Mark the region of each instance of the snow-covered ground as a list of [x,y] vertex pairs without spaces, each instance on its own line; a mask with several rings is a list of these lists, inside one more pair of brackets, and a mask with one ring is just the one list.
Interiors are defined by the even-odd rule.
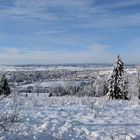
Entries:
[[[5,98],[0,95],[0,140],[41,140],[140,140],[140,100],[121,101],[115,100],[110,100],[106,97],[76,97],[72,96],[58,97],[48,97],[48,93],[28,93],[26,97],[26,93],[18,93],[19,90],[13,90],[17,94],[13,94]],[[94,66],[87,66],[85,67],[79,66],[25,66],[0,66],[0,72],[8,72],[7,74],[13,78],[12,72],[17,74],[19,78],[23,78],[24,83],[20,83],[18,88],[37,87],[49,87],[53,85],[62,84],[66,84],[70,82],[76,84],[82,80],[85,80],[84,77],[89,77],[88,82],[104,75],[109,75],[112,71],[112,67]],[[53,72],[47,75],[51,77],[51,78],[46,79],[38,81],[37,80],[33,81],[34,76],[30,77],[29,73],[30,74],[36,71],[42,72],[49,71]],[[4,120],[3,116],[7,116],[10,114],[15,114],[18,112],[17,122],[10,124],[4,124],[7,131],[4,131],[1,124],[8,120]],[[131,67],[125,70],[130,74],[136,73],[136,68]],[[61,78],[54,78],[56,73],[55,70],[59,73],[64,73]],[[77,71],[77,76],[70,72],[74,72]],[[80,77],[78,80],[74,77]],[[23,73],[18,73],[23,70]],[[45,72],[42,76],[46,75]],[[52,78],[51,75],[55,75]],[[29,79],[25,78],[29,76]],[[23,74],[23,77],[20,75]],[[28,84],[27,80],[29,80]]]
[[29,93],[29,97],[25,97],[25,95],[16,95],[18,96],[10,95],[9,97],[3,98],[1,96],[0,103],[0,107],[5,106],[5,111],[10,112],[14,109],[12,106],[16,106],[17,110],[20,110],[18,118],[18,122],[14,123],[12,127],[12,131],[10,130],[7,132],[2,131],[2,128],[0,128],[0,140],[34,140],[32,139],[41,140],[132,140],[132,139],[136,140],[140,140],[140,101],[138,100],[124,101],[110,100],[106,97],[94,98],[96,97],[66,97],[68,96],[62,97],[48,97],[44,94],[39,94],[39,97],[35,92],[34,95]]

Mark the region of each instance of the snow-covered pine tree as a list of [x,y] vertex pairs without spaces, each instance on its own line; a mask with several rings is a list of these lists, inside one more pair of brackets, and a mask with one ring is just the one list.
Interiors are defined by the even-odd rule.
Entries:
[[136,80],[136,85],[138,89],[138,99],[140,99],[140,66],[137,66],[136,69],[137,73],[136,74],[135,82]]
[[123,88],[124,83],[123,79],[124,71],[124,65],[119,55],[118,55],[116,63],[114,64],[114,68],[110,78],[108,81],[109,83],[109,94],[108,92],[109,98],[114,99],[112,98],[117,99],[128,99],[125,92],[124,91],[124,86]]
[[11,91],[6,78],[4,74],[3,73],[0,77],[0,95],[3,95],[1,94],[8,96],[11,92]]
[[129,81],[127,77],[129,75],[125,75],[124,77],[123,75],[122,86],[122,90],[121,88],[123,97],[125,100],[129,98],[127,97],[129,92]]

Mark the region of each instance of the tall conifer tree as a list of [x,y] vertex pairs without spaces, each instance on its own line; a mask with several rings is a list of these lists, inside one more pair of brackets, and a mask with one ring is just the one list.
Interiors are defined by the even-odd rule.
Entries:
[[128,99],[126,96],[126,94],[124,94],[123,83],[124,83],[123,79],[124,71],[124,65],[119,55],[118,54],[117,60],[114,65],[113,71],[109,80],[108,79],[109,85],[109,98],[114,99]]

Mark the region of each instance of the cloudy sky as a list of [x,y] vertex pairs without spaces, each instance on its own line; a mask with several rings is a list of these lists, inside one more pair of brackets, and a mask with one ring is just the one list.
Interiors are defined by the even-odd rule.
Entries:
[[120,54],[122,58],[125,63],[140,63],[140,0],[0,0],[0,64],[39,64],[62,63],[113,63],[118,53]]

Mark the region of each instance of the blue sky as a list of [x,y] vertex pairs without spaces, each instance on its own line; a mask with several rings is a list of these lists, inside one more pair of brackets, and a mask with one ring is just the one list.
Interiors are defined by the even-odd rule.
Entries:
[[140,0],[0,0],[0,64],[39,64],[72,63],[113,63],[118,53],[120,54],[122,58],[125,63],[140,63]]

